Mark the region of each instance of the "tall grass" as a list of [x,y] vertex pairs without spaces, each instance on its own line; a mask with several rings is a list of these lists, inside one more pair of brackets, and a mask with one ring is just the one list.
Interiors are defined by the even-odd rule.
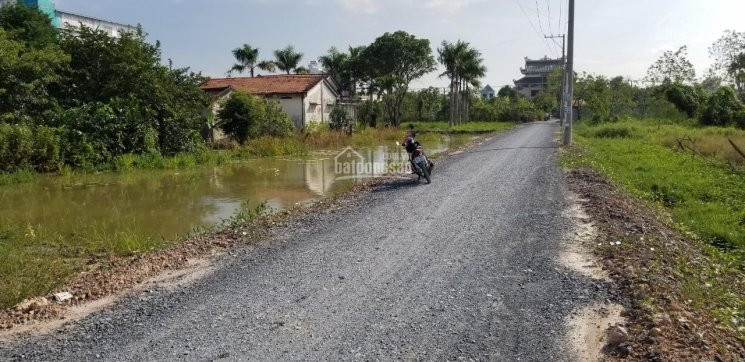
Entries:
[[515,123],[511,122],[470,122],[458,125],[451,126],[446,122],[407,122],[402,124],[402,128],[406,128],[410,125],[414,127],[414,129],[421,131],[434,132],[459,133],[483,133],[504,131],[514,127]]
[[[10,307],[27,298],[47,294],[66,281],[77,272],[81,271],[92,260],[105,260],[110,257],[126,257],[159,250],[175,244],[182,240],[146,237],[134,230],[122,230],[111,232],[94,225],[82,226],[73,234],[63,234],[50,231],[39,225],[17,225],[0,220],[0,309]],[[243,226],[272,210],[264,203],[252,208],[249,203],[244,203],[234,216],[210,230]]]

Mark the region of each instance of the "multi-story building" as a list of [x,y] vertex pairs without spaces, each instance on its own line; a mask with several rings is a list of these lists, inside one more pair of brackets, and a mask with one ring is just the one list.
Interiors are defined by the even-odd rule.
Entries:
[[95,29],[101,30],[114,37],[118,37],[122,32],[134,32],[136,27],[129,25],[82,15],[59,10],[56,7],[55,0],[0,0],[0,6],[9,5],[19,3],[32,7],[38,8],[42,12],[48,15],[52,21],[53,25],[61,29],[66,29],[74,31],[82,26],[86,26]]
[[563,59],[551,59],[547,57],[537,60],[532,60],[526,57],[525,60],[526,66],[520,69],[522,74],[524,75],[521,79],[514,81],[517,91],[528,99],[533,99],[542,90],[548,87],[548,78],[551,73],[558,69],[562,69],[564,63]]

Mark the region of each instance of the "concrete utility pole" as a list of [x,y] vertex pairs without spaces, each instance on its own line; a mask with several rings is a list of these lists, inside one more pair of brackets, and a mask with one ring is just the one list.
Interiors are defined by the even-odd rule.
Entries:
[[565,115],[567,119],[564,125],[563,145],[567,146],[572,144],[572,140],[573,106],[574,76],[573,72],[574,50],[574,27],[575,5],[575,0],[569,0],[568,29],[568,51],[566,71],[567,73],[568,105]]
[[564,34],[560,35],[543,36],[546,38],[554,39],[555,38],[562,38],[562,78],[561,85],[560,108],[560,118],[562,127],[565,123],[565,114],[566,98],[567,94],[566,89],[566,61],[565,50],[566,42],[565,36]]

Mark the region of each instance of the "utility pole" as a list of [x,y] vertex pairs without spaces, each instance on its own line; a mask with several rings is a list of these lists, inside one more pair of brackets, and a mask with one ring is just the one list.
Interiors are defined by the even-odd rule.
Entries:
[[566,70],[566,63],[565,48],[566,38],[564,34],[560,35],[556,35],[546,36],[543,37],[552,39],[557,38],[562,38],[562,79],[561,84],[560,107],[560,119],[562,127],[564,126],[565,122],[565,116],[566,94],[567,96],[566,87],[566,77],[567,79]]
[[575,0],[569,0],[568,19],[568,38],[567,65],[566,69],[567,73],[568,105],[565,115],[567,119],[564,125],[563,145],[567,146],[572,144],[572,140],[573,107],[574,77],[573,71],[574,63],[574,27],[575,5]]

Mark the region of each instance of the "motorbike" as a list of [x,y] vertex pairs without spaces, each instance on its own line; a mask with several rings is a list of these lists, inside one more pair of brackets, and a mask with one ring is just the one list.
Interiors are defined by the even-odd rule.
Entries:
[[423,150],[422,146],[417,142],[416,147],[410,154],[409,152],[411,167],[414,174],[418,175],[417,183],[421,182],[421,178],[425,179],[427,184],[431,184],[431,175],[434,165],[427,157]]

